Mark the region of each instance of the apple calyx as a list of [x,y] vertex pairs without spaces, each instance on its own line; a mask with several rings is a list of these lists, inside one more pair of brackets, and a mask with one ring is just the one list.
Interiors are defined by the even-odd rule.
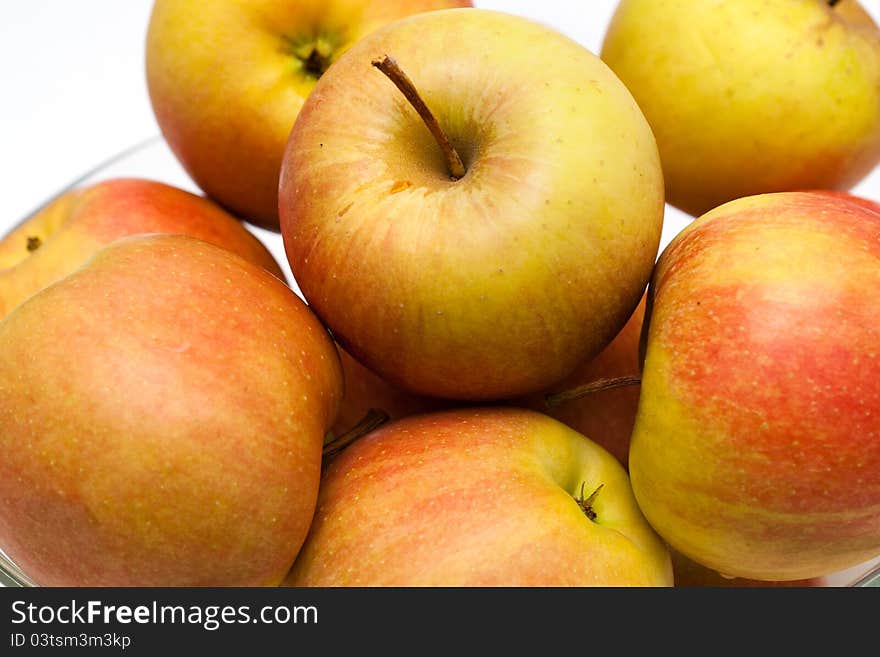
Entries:
[[401,92],[420,116],[435,139],[444,155],[450,176],[455,181],[465,176],[466,170],[459,155],[440,126],[436,118],[421,97],[412,81],[400,67],[395,59],[387,55],[372,61],[372,65],[378,69],[388,77]]
[[839,0],[828,0],[828,5],[833,8],[837,3],[838,5]]
[[38,236],[27,236],[27,242],[26,247],[28,252],[33,252],[42,246],[42,239]]
[[331,65],[335,46],[327,39],[322,36],[308,41],[295,43],[289,40],[292,53],[301,63],[303,71],[306,75],[316,80],[321,77]]
[[326,70],[329,64],[328,60],[322,56],[317,48],[316,48],[311,51],[308,57],[303,60],[305,71],[315,77],[320,77]]
[[369,433],[389,420],[390,416],[384,411],[370,408],[363,418],[353,427],[341,435],[326,443],[321,454],[325,465],[349,445],[358,439]]
[[551,408],[554,408],[565,402],[579,399],[593,393],[616,388],[641,384],[641,379],[640,375],[629,375],[620,377],[606,378],[601,378],[574,388],[556,393],[546,395],[544,400],[546,405]]
[[584,495],[585,481],[582,481],[580,489],[580,493],[579,497],[574,498],[578,505],[589,520],[595,522],[598,516],[592,505],[595,501],[599,493],[604,486],[604,483],[599,485],[585,500]]

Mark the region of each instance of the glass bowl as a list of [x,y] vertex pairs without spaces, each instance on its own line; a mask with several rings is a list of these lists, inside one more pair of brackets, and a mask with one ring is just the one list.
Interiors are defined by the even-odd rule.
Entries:
[[[2,233],[10,232],[59,196],[73,188],[87,185],[112,178],[129,177],[148,179],[166,183],[197,194],[203,194],[182,167],[160,135],[130,146],[95,166],[49,198],[29,215]],[[880,556],[867,562],[822,578],[823,585],[834,587],[880,587]],[[280,266],[293,290],[303,299],[302,293],[296,283],[288,264],[280,234],[247,224],[248,229],[266,246]],[[36,586],[0,548],[0,585],[18,587]],[[692,217],[667,205],[660,247],[661,251],[675,235],[691,221]],[[880,195],[864,194],[864,188],[880,188],[880,170],[852,191],[854,193],[880,200]]]

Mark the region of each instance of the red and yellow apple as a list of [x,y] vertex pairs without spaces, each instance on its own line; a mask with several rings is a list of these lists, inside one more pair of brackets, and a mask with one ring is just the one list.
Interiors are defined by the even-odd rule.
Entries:
[[318,505],[310,534],[285,582],[293,586],[671,586],[672,576],[669,553],[637,509],[625,471],[611,454],[556,420],[532,411],[509,408],[473,408],[411,416],[386,425],[361,438],[330,462],[322,480]]
[[670,546],[698,563],[728,576],[775,581],[820,577],[880,555],[880,299],[873,291],[880,289],[880,214],[829,194],[789,192],[747,197],[723,205],[693,222],[673,240],[660,257],[649,292],[653,295],[638,411],[631,444],[629,467],[635,495],[647,519]]
[[0,323],[0,497],[0,547],[36,584],[52,586],[202,586],[278,584],[288,571],[309,529],[318,492],[323,438],[333,421],[342,391],[341,372],[333,341],[304,303],[274,275],[228,251],[187,236],[151,235],[124,238],[101,250],[85,266],[22,303]]
[[601,47],[601,56],[630,89],[654,130],[662,159],[668,202],[695,216],[736,198],[763,193],[818,188],[847,190],[880,164],[880,29],[858,0],[736,0],[620,0]]
[[115,178],[69,191],[47,205],[0,240],[0,319],[28,297],[74,271],[99,250],[117,239],[134,234],[155,233],[186,234],[225,248],[266,269],[283,280],[284,275],[269,251],[243,224],[209,200],[161,182],[141,179]]
[[[291,270],[309,304],[348,352],[387,381],[419,395],[473,401],[506,399],[539,391],[566,377],[580,363],[601,351],[623,327],[647,285],[659,246],[664,207],[662,173],[652,132],[628,90],[594,54],[551,28],[520,17],[476,8],[423,13],[391,24],[362,39],[337,60],[316,85],[294,124],[283,163],[279,202],[284,243]],[[410,103],[372,63],[387,54],[410,79],[463,162],[465,175],[455,181],[437,142]]]
[[265,228],[278,230],[277,195],[280,165],[287,137],[304,100],[325,70],[354,42],[382,25],[415,13],[452,7],[471,7],[469,0],[223,0],[155,0],[146,40],[146,75],[152,107],[166,141],[189,174],[207,194],[238,215]]

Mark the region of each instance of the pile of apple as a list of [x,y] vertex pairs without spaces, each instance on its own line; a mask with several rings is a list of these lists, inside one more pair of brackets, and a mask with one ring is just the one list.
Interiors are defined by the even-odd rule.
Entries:
[[[155,113],[167,142],[206,197],[150,180],[113,179],[69,192],[3,238],[0,249],[0,547],[36,584],[174,586],[657,585],[811,583],[880,555],[880,294],[880,205],[846,192],[880,163],[880,31],[856,0],[620,0],[599,57],[546,25],[453,0],[222,2],[156,0],[147,38],[147,80]],[[280,231],[299,295],[249,225]],[[666,201],[696,217],[658,254]]]

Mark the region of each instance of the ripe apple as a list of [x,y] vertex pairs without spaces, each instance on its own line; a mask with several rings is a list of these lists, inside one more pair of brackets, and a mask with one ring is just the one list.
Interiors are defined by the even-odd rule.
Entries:
[[499,586],[672,585],[670,554],[639,513],[625,471],[611,455],[578,433],[547,416],[532,411],[509,408],[471,408],[416,415],[387,424],[358,440],[330,462],[323,478],[311,532],[285,583],[294,586]]
[[544,392],[515,401],[519,404],[547,414],[588,437],[610,452],[627,468],[628,463],[629,445],[639,401],[639,384],[634,382],[617,387],[591,392],[577,398],[548,405],[548,398],[576,390],[582,386],[604,381],[618,381],[626,377],[632,377],[637,380],[640,374],[639,345],[645,310],[645,295],[621,331],[599,355],[582,363],[569,377]]
[[695,561],[728,576],[777,581],[818,577],[853,566],[880,554],[880,299],[874,292],[880,285],[880,214],[828,194],[788,192],[748,197],[722,205],[689,225],[662,252],[651,286],[654,307],[650,310],[640,399],[628,463],[634,491],[646,518],[673,548]]
[[[350,48],[318,82],[293,127],[283,163],[279,200],[284,245],[291,269],[306,299],[345,350],[388,381],[416,394],[470,401],[511,398],[544,389],[568,375],[580,362],[597,354],[625,324],[645,288],[657,254],[664,210],[662,174],[653,135],[629,92],[595,55],[555,30],[524,18],[480,9],[453,9],[415,15],[376,31]],[[397,81],[407,75],[430,113],[431,128],[449,141],[442,149],[409,101],[375,66],[394,66]],[[466,172],[455,180],[457,165]]]
[[31,295],[75,270],[99,250],[119,238],[135,234],[152,233],[186,234],[225,248],[266,269],[283,280],[284,275],[271,254],[243,224],[209,200],[160,182],[141,179],[115,178],[72,190],[60,196],[0,240],[0,319]]
[[768,192],[792,191],[810,188],[849,189],[880,163],[880,29],[856,0],[737,0],[621,0],[606,32],[600,55],[631,90],[655,133],[663,164],[668,202],[695,216],[736,198]]
[[302,301],[276,277],[230,252],[188,236],[154,235],[123,238],[102,250],[78,271],[27,299],[0,323],[0,547],[38,584],[52,586],[130,586],[273,585],[282,581],[308,531],[318,491],[323,439],[334,418],[341,392],[341,371],[331,338]]
[[277,196],[280,164],[288,134],[304,101],[320,76],[351,44],[380,26],[413,13],[451,7],[471,7],[468,0],[217,0],[155,0],[146,40],[146,75],[152,107],[166,141],[189,174],[206,193],[243,218],[268,229],[278,230]]

